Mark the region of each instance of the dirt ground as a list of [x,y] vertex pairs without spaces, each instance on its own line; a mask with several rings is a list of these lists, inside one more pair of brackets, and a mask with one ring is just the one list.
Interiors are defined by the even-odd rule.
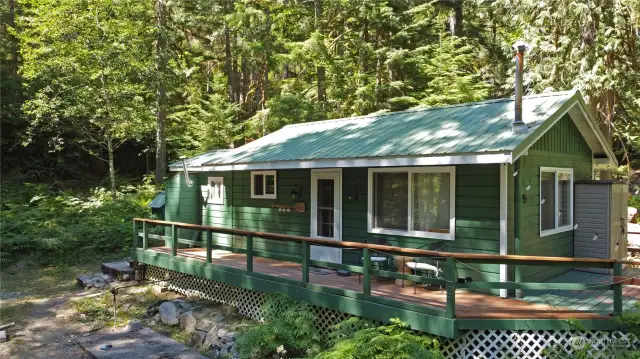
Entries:
[[84,261],[78,265],[52,265],[44,267],[38,266],[27,258],[10,267],[0,270],[0,324],[15,322],[15,326],[6,330],[11,339],[5,343],[0,343],[0,359],[11,358],[57,358],[82,359],[90,357],[76,344],[74,339],[83,334],[97,330],[104,326],[99,323],[78,320],[78,314],[74,307],[73,302],[81,300],[97,300],[103,296],[104,290],[91,289],[87,290],[76,285],[76,275],[99,272],[100,258]]

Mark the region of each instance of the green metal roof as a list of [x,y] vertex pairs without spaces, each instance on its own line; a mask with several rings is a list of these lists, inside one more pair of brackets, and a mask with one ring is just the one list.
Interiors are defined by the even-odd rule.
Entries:
[[[190,167],[195,166],[200,166],[208,162],[213,162],[218,161],[223,158],[229,153],[230,149],[218,149],[220,150],[215,150],[202,154],[196,156],[185,160],[186,164]],[[178,161],[173,163],[168,166],[171,168],[182,168],[182,161]]]
[[523,120],[529,129],[523,133],[513,133],[512,126],[515,111],[513,99],[500,99],[449,106],[426,108],[340,119],[290,125],[246,145],[220,153],[211,153],[191,159],[188,164],[192,170],[196,166],[215,168],[246,168],[246,164],[253,168],[287,168],[286,163],[305,161],[376,159],[393,158],[421,158],[439,156],[450,156],[511,153],[538,138],[554,120],[543,126],[547,120],[556,119],[575,104],[584,103],[579,92],[569,91],[527,96],[523,98]]

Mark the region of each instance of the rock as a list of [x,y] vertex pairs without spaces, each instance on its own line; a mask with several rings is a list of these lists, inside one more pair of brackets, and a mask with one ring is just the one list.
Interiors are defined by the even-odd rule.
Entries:
[[218,345],[219,341],[218,336],[218,332],[220,328],[219,323],[213,323],[213,324],[212,328],[208,331],[204,342],[204,347],[208,347]]
[[124,281],[129,281],[133,279],[132,275],[128,274],[122,274],[121,276],[121,280]]
[[153,285],[152,289],[155,294],[161,294],[167,291],[168,291],[168,287],[159,285]]
[[225,320],[225,316],[220,314],[216,315],[213,319],[214,322],[223,322]]
[[190,333],[196,330],[196,326],[197,322],[195,317],[194,316],[192,311],[188,311],[188,312],[183,313],[179,316],[179,320],[180,328],[184,331],[188,333]]
[[142,324],[138,321],[129,321],[129,322],[125,328],[124,331],[129,332],[133,332],[139,330],[143,328]]
[[178,311],[175,305],[171,302],[165,302],[160,305],[159,310],[160,320],[164,323],[170,325],[178,325],[179,323]]
[[77,283],[82,286],[89,288],[93,287],[98,288],[102,288],[108,285],[116,279],[112,276],[99,273],[83,275],[77,277]]
[[8,341],[8,337],[6,331],[2,330],[4,331],[0,331],[0,343],[2,343]]
[[196,321],[198,322],[197,323],[195,327],[196,330],[202,331],[206,333],[207,332],[212,328],[213,324],[214,323],[210,320],[206,319],[201,319]]
[[228,332],[224,338],[226,340],[231,342],[235,342],[237,337],[237,333],[235,332]]
[[196,330],[191,333],[190,342],[191,345],[198,348],[202,346],[204,343],[207,333],[202,331]]
[[223,338],[227,337],[227,336],[229,332],[226,328],[220,328],[217,333],[217,337],[222,339]]
[[238,313],[238,309],[235,307],[227,305],[223,305],[222,308],[223,313],[228,314],[236,314]]

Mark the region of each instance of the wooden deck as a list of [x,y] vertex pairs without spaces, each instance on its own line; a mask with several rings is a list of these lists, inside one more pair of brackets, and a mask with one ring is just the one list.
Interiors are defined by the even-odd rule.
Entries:
[[[612,303],[611,295],[601,298],[595,293],[600,291],[577,291],[569,298],[563,298],[552,292],[527,296],[525,300],[511,299],[503,299],[496,296],[457,290],[456,295],[456,318],[463,319],[610,319]],[[441,292],[439,288],[423,289],[419,288],[415,294],[413,286],[397,286],[392,279],[375,278],[371,284],[371,296],[378,297],[445,310],[446,306],[446,291]],[[293,280],[300,280],[302,275],[302,264],[259,257],[253,257],[253,272]],[[327,270],[325,275],[313,271],[309,272],[309,282],[316,285],[360,292],[362,288],[357,274],[349,277],[336,276],[336,272]],[[212,264],[244,270],[246,266],[246,255],[220,250],[212,250]],[[206,248],[184,248],[178,250],[178,256],[206,262]],[[636,296],[640,297],[640,286],[626,286],[624,295],[629,297],[627,302],[630,306]],[[171,255],[171,247],[156,247],[148,249]],[[558,282],[566,282],[567,278],[557,278]],[[610,280],[611,276],[602,275]]]
[[[523,300],[531,303],[544,304],[554,307],[560,307],[585,312],[596,313],[602,315],[608,315],[613,312],[613,292],[605,290],[577,290],[573,291],[526,291]],[[550,279],[546,282],[553,283],[591,283],[612,284],[612,276],[608,274],[595,273],[586,271],[571,270]],[[640,302],[640,286],[636,285],[625,285],[623,288],[623,311],[633,309],[636,303]],[[623,272],[623,277],[636,278],[640,277],[640,269],[636,268],[626,268]]]

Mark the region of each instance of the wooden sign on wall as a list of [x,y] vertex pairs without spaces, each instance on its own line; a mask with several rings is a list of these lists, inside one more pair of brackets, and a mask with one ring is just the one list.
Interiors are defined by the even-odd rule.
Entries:
[[276,208],[281,212],[290,212],[293,210],[297,212],[305,212],[306,210],[306,206],[304,202],[299,202],[292,205],[290,204],[277,204],[273,203],[272,208]]

